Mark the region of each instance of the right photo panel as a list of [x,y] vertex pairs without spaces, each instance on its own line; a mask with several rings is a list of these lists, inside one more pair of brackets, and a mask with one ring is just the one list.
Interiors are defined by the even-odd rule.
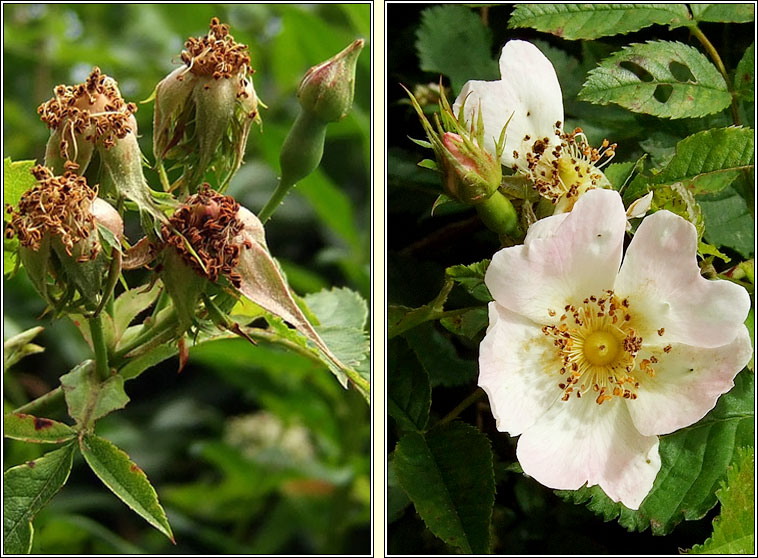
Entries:
[[390,555],[754,553],[754,329],[755,181],[754,4],[416,4],[387,2],[386,7],[387,213],[386,552]]

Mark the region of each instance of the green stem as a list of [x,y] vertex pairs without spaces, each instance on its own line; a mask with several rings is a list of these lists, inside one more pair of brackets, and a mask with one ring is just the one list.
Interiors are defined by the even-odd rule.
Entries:
[[115,353],[114,358],[120,361],[124,357],[135,349],[146,343],[149,343],[152,339],[171,328],[175,328],[177,324],[176,314],[173,310],[166,314],[166,317],[152,322],[148,325],[144,325],[142,330],[127,344],[122,347]]
[[104,382],[110,375],[107,351],[100,315],[99,314],[89,319],[89,325],[95,356],[97,373]]
[[733,120],[735,125],[741,125],[741,119],[740,119],[735,95],[730,83],[729,77],[725,67],[717,51],[713,45],[699,28],[696,23],[689,27],[693,34],[698,40],[711,58],[724,79],[731,97],[731,109]]
[[327,123],[308,112],[301,109],[281,148],[280,161],[282,175],[279,184],[269,200],[258,214],[261,223],[265,224],[291,189],[301,180],[313,172],[319,166],[323,153]]
[[472,404],[479,400],[485,393],[481,388],[477,388],[477,389],[440,420],[438,421],[437,426],[445,424],[455,419],[462,412]]

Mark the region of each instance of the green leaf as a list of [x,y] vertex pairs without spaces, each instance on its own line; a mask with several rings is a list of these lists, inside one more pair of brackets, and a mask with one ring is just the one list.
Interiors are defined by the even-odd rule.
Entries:
[[119,375],[114,375],[101,383],[96,370],[94,361],[88,359],[60,378],[69,414],[76,421],[78,429],[90,429],[96,420],[115,410],[123,408],[128,403],[129,398],[124,391],[124,378]]
[[3,436],[10,438],[28,442],[41,443],[59,443],[75,437],[76,431],[69,426],[63,423],[49,419],[36,417],[28,414],[16,413],[9,413],[4,415],[4,419]]
[[454,282],[460,285],[476,299],[484,302],[488,302],[492,300],[492,296],[484,283],[484,277],[490,262],[488,259],[468,265],[456,265],[446,269],[446,275],[454,280]]
[[139,314],[152,305],[161,291],[161,289],[157,281],[151,288],[146,290],[142,287],[130,289],[125,291],[116,298],[114,302],[113,319],[113,341],[117,346],[128,326],[136,317]]
[[[33,160],[13,161],[8,156],[4,161],[3,186],[3,200],[4,204],[9,204],[16,207],[24,193],[36,185],[36,180],[31,173],[31,169],[37,162]],[[4,208],[4,221],[9,221],[9,213]]]
[[754,447],[749,447],[739,451],[735,464],[728,469],[726,481],[721,483],[721,488],[715,493],[721,504],[721,513],[713,522],[713,535],[702,545],[697,545],[691,549],[690,554],[755,554],[755,500],[755,476]]
[[475,360],[461,357],[451,339],[440,331],[433,322],[426,322],[404,333],[405,338],[426,371],[432,386],[456,386],[470,383],[476,377],[478,369]]
[[450,332],[467,338],[472,340],[478,335],[480,331],[487,327],[489,320],[487,307],[483,307],[477,308],[473,308],[456,315],[445,317],[440,319],[440,323]]
[[705,231],[704,236],[708,242],[720,247],[728,247],[733,249],[743,256],[750,257],[754,254],[754,219],[750,212],[746,202],[731,185],[717,193],[699,197],[698,201],[701,208],[705,222]]
[[693,19],[697,22],[721,22],[725,23],[730,22],[745,23],[754,21],[754,4],[732,4],[726,3],[696,4],[689,4]]
[[360,329],[364,329],[368,315],[368,307],[366,301],[356,292],[344,287],[325,290],[304,297],[306,304],[317,317],[321,326],[328,327],[340,327]]
[[677,142],[675,154],[663,171],[653,177],[654,184],[668,184],[680,182],[695,195],[717,192],[727,186],[744,171],[751,172],[754,168],[754,130],[747,128],[737,127],[704,130]]
[[416,34],[416,48],[422,70],[449,76],[454,91],[460,91],[466,81],[476,79],[493,80],[498,78],[498,65],[491,55],[492,41],[492,32],[470,8],[457,5],[448,5],[429,8],[422,12],[421,23]]
[[4,341],[3,348],[4,370],[8,370],[12,365],[16,363],[24,357],[44,351],[44,348],[30,342],[45,328],[37,326],[24,331]]
[[387,412],[397,421],[398,427],[404,430],[421,431],[425,428],[428,420],[431,401],[431,389],[428,375],[417,359],[414,353],[403,339],[394,339],[389,343],[388,362]]
[[754,433],[754,375],[749,371],[744,371],[735,378],[735,387],[720,398],[715,408],[697,423],[661,438],[659,448],[661,467],[651,491],[636,511],[610,500],[598,486],[584,487],[576,491],[555,491],[559,496],[576,504],[586,503],[588,508],[608,521],[618,517],[621,525],[631,531],[643,531],[649,527],[654,535],[668,534],[680,521],[700,519],[716,504],[715,490],[723,478],[737,448],[752,444]]
[[618,191],[622,191],[631,180],[634,175],[642,170],[647,156],[645,154],[636,161],[632,161],[621,163],[614,163],[607,166],[603,171],[613,188]]
[[465,554],[484,554],[490,551],[489,531],[494,501],[495,489],[492,452],[489,439],[475,428],[460,422],[454,422],[434,429],[425,435],[410,432],[399,441],[394,453],[394,468],[400,484],[413,503],[417,511],[432,533],[450,545],[458,548]]
[[411,501],[401,487],[396,475],[394,464],[394,454],[388,457],[387,466],[387,522],[392,523],[402,516],[406,508],[410,505]]
[[685,23],[689,18],[687,7],[683,4],[521,4],[516,6],[508,25],[510,28],[529,27],[543,32],[547,32],[568,40],[591,39],[636,31],[654,24],[675,25]]
[[3,552],[10,554],[25,554],[30,551],[33,532],[31,522],[34,517],[53,497],[65,483],[68,478],[73,463],[73,445],[69,444],[61,448],[47,453],[41,457],[5,471],[3,482],[3,507],[4,539]]
[[154,527],[174,542],[173,535],[165,513],[158,500],[157,494],[144,473],[136,464],[132,462],[127,454],[109,441],[96,435],[85,435],[80,441],[81,452],[91,469],[110,490],[129,507]]
[[601,62],[599,66],[591,71],[579,95],[580,99],[601,105],[616,103],[631,111],[667,118],[692,118],[720,112],[730,105],[731,97],[724,79],[712,63],[696,49],[679,42],[663,41],[650,41],[644,44],[632,44],[615,53]]
[[755,53],[755,43],[753,42],[745,52],[737,66],[734,78],[734,91],[737,97],[750,103],[754,103],[754,75]]

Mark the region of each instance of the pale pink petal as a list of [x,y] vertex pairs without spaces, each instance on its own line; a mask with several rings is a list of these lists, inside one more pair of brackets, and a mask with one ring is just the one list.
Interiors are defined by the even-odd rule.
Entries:
[[694,226],[684,219],[663,209],[645,218],[639,227],[626,253],[616,284],[616,294],[629,297],[632,314],[644,319],[646,326],[638,330],[647,344],[655,341],[654,329],[665,328],[665,337],[660,342],[679,343],[702,347],[719,347],[731,342],[742,328],[750,306],[750,299],[745,289],[728,281],[710,281],[702,277],[697,262],[697,234]]
[[612,289],[621,258],[626,219],[623,205],[617,192],[608,190],[592,190],[583,195],[566,217],[555,216],[540,226],[534,234],[528,234],[523,245],[506,248],[495,254],[485,277],[485,282],[494,298],[499,304],[540,324],[552,323],[556,318],[549,313],[561,314],[567,304],[580,304],[583,299],[591,295],[600,295],[607,289]]
[[479,367],[479,384],[488,395],[492,412],[497,422],[498,430],[517,435],[530,426],[563,394],[558,385],[560,377],[557,373],[561,366],[555,346],[542,332],[538,325],[492,302],[489,306],[489,326],[485,337],[480,346]]
[[[744,368],[752,354],[752,346],[747,329],[743,326],[733,342],[722,347],[703,349],[675,343],[669,353],[656,352],[659,362],[654,365],[655,373],[653,377],[641,374],[637,399],[628,403],[633,422],[641,433],[652,435],[664,435],[695,423],[705,416],[716,405],[718,397],[733,388],[734,377]],[[644,348],[639,356],[646,356]]]
[[625,400],[615,398],[599,406],[589,392],[584,398],[571,397],[567,402],[561,401],[552,406],[536,423],[522,434],[517,444],[517,458],[525,473],[549,488],[575,490],[584,485],[599,485],[610,498],[632,509],[637,509],[650,490],[660,467],[657,436],[641,436],[632,422]]
[[[486,148],[493,152],[495,143],[507,121],[511,119],[507,129],[505,149],[501,159],[505,165],[512,166],[516,160],[524,160],[527,151],[535,140],[546,138],[552,143],[558,143],[553,130],[557,122],[563,122],[563,106],[561,89],[553,66],[537,47],[528,42],[515,40],[507,43],[502,50],[500,60],[501,80],[496,82],[468,81],[453,105],[456,115],[461,104],[466,98],[466,123],[476,122],[473,115],[481,107],[485,130]],[[513,151],[518,151],[519,156],[514,158]],[[531,140],[523,142],[527,134]]]

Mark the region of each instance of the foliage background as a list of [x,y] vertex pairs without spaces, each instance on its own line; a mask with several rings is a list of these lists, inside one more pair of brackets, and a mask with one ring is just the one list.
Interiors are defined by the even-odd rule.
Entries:
[[[124,449],[147,473],[164,505],[178,543],[174,546],[107,491],[79,459],[65,488],[35,520],[34,553],[368,553],[370,538],[370,425],[368,408],[357,393],[343,390],[327,370],[297,356],[260,344],[255,348],[240,340],[227,340],[191,349],[189,364],[179,376],[174,358],[126,384],[132,404],[98,423],[98,432]],[[117,80],[126,101],[147,100],[159,80],[174,69],[186,37],[206,34],[211,16],[230,24],[232,36],[250,46],[256,91],[269,108],[262,111],[263,133],[252,129],[244,164],[227,192],[254,212],[262,207],[277,183],[279,148],[298,110],[295,90],[306,69],[332,56],[358,37],[371,39],[370,5],[57,4],[4,6],[4,41],[3,158],[42,160],[49,130],[37,117],[36,106],[50,98],[56,83],[80,83],[95,65]],[[333,286],[348,286],[370,301],[370,161],[371,45],[369,41],[358,61],[355,102],[351,115],[328,128],[325,154],[320,169],[297,186],[267,226],[267,241],[296,292],[305,294]],[[36,341],[46,352],[23,359],[4,376],[4,404],[6,412],[58,385],[58,377],[90,355],[77,330],[66,320],[38,319],[44,306],[23,273],[4,281],[4,338],[39,324],[46,329]],[[5,469],[42,454],[40,446],[5,440],[3,465]],[[143,151],[152,161],[152,103],[146,103],[136,112]],[[127,223],[127,236],[133,241],[140,237],[137,223]],[[140,283],[141,275],[126,275],[130,285]],[[148,182],[157,190],[159,182],[147,171]]]
[[[576,100],[589,68],[622,46],[661,38],[700,47],[686,28],[670,30],[657,25],[635,32],[589,41],[570,41],[528,29],[508,29],[513,5],[484,5],[468,8],[472,19],[485,21],[486,32],[470,32],[469,20],[460,16],[450,21],[439,15],[428,18],[425,60],[435,59],[440,67],[433,71],[423,71],[418,44],[424,10],[437,9],[428,4],[389,4],[387,10],[388,231],[387,248],[388,304],[416,308],[428,304],[441,292],[446,267],[489,259],[500,247],[497,237],[483,226],[472,207],[432,215],[430,210],[441,190],[439,175],[416,164],[424,158],[433,158],[432,151],[415,145],[409,138],[427,139],[400,83],[412,90],[418,84],[436,84],[442,76],[451,104],[466,79],[498,79],[497,61],[502,46],[510,39],[532,40],[562,63],[554,63],[563,92],[566,130],[581,125],[593,147],[605,138],[618,143],[615,162],[636,161],[646,150],[664,158],[676,141],[703,128],[730,126],[729,111],[699,119],[670,120],[635,114],[614,105],[598,106]],[[485,396],[458,417],[487,435],[495,457],[496,498],[492,519],[491,537],[494,554],[675,554],[707,539],[718,507],[700,520],[683,522],[667,537],[652,537],[649,532],[631,533],[614,521],[607,522],[581,505],[571,505],[509,465],[515,462],[515,440],[497,431]],[[407,408],[425,417],[422,407],[430,401],[412,398],[425,390],[411,381],[420,369],[432,385],[428,429],[476,390],[478,346],[484,331],[470,339],[450,333],[437,322],[429,321],[391,340],[388,347],[388,389],[392,398],[393,378],[406,378],[400,392],[413,394]],[[444,554],[456,551],[429,532],[393,474],[393,451],[405,427],[389,417],[387,447],[390,463],[388,553],[393,554]],[[755,28],[752,24],[701,23],[700,27],[717,49],[727,69],[733,70],[754,38]],[[750,240],[745,257],[753,256],[754,196],[753,185],[741,191],[751,212],[744,229]],[[482,305],[460,288],[452,288],[444,310]],[[452,41],[465,41],[465,50],[442,43],[435,54],[430,29]],[[743,126],[754,126],[753,110],[742,114]],[[734,251],[723,249],[738,262],[744,258]],[[427,115],[436,111],[436,103],[430,103]],[[451,91],[450,77],[456,69]]]

